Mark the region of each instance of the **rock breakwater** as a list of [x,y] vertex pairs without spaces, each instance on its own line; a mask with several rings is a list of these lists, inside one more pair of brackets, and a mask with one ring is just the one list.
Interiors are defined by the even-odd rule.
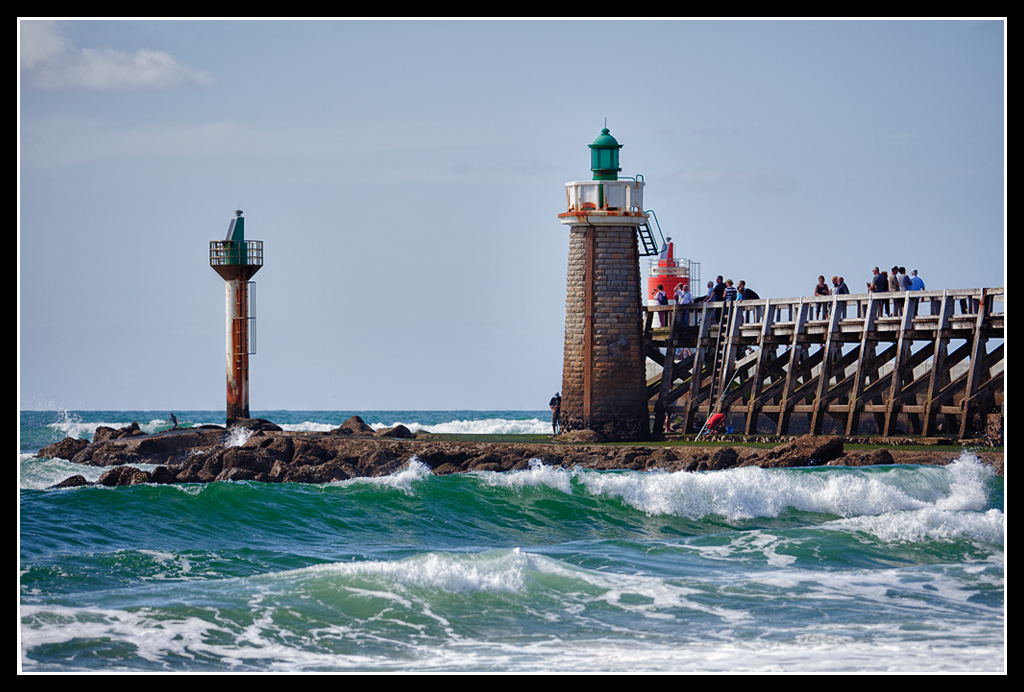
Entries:
[[[948,464],[959,455],[949,451],[911,451],[886,449],[848,450],[842,438],[805,436],[769,448],[726,444],[602,444],[595,442],[485,442],[439,439],[423,434],[415,435],[401,426],[376,433],[356,417],[330,432],[287,432],[264,420],[246,421],[244,427],[221,428],[214,426],[176,430],[146,435],[132,425],[120,430],[98,430],[93,442],[68,438],[40,450],[35,456],[66,459],[79,464],[111,468],[100,476],[99,484],[111,486],[150,483],[200,483],[223,481],[326,483],[354,478],[387,475],[402,468],[415,458],[437,474],[526,469],[533,459],[548,465],[606,470],[663,471],[709,471],[741,466],[784,467],[909,463],[918,464]],[[1003,475],[1002,452],[977,452],[978,457]],[[69,487],[90,484],[82,475],[71,476],[56,487]]]

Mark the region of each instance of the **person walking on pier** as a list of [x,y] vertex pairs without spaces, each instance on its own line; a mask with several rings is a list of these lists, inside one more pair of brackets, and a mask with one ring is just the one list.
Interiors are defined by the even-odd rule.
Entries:
[[925,290],[925,285],[922,279],[918,275],[918,270],[914,269],[911,273],[911,286],[910,290]]

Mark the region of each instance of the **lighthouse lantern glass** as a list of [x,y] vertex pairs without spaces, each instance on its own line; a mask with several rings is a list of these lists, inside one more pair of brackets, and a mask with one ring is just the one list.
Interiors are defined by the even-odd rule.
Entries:
[[619,164],[619,150],[621,146],[610,134],[608,129],[604,128],[598,138],[590,145],[591,151],[591,167],[594,174],[594,180],[617,180],[617,174],[620,169]]

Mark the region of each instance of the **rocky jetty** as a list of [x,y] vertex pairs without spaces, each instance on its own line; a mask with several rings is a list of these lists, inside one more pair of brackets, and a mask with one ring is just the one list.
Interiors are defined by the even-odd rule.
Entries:
[[[840,437],[803,436],[770,448],[723,444],[705,445],[603,444],[585,435],[538,443],[451,441],[413,433],[403,426],[375,432],[356,416],[335,429],[324,433],[286,432],[266,420],[252,419],[231,428],[209,426],[143,434],[136,425],[117,430],[99,428],[92,442],[68,438],[40,450],[35,456],[66,459],[75,463],[112,468],[102,474],[97,483],[110,486],[146,483],[199,483],[222,481],[325,483],[359,477],[389,475],[415,458],[438,474],[525,469],[533,459],[552,466],[613,470],[707,471],[743,466],[787,467],[908,463],[919,464],[948,464],[958,456],[956,452],[891,450],[883,448],[852,451]],[[978,457],[1003,475],[1003,456],[1001,452],[977,452]],[[89,484],[83,476],[75,475],[56,486],[67,487]]]

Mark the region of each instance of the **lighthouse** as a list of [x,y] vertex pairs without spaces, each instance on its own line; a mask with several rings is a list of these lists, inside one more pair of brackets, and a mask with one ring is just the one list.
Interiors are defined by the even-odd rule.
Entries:
[[225,241],[210,241],[210,265],[225,281],[226,307],[226,338],[227,394],[226,417],[229,426],[236,421],[249,418],[249,361],[252,323],[249,288],[250,279],[263,265],[263,254],[262,241],[246,241],[244,231],[244,219],[242,210],[236,210],[235,215],[230,221]]
[[647,215],[643,210],[643,180],[619,179],[619,143],[605,127],[590,146],[592,180],[566,182],[566,210],[558,215],[561,223],[570,227],[566,304],[566,316],[560,425],[564,431],[591,429],[611,440],[637,440],[649,437],[650,427],[645,387],[645,360],[642,335],[638,228],[647,226]]

